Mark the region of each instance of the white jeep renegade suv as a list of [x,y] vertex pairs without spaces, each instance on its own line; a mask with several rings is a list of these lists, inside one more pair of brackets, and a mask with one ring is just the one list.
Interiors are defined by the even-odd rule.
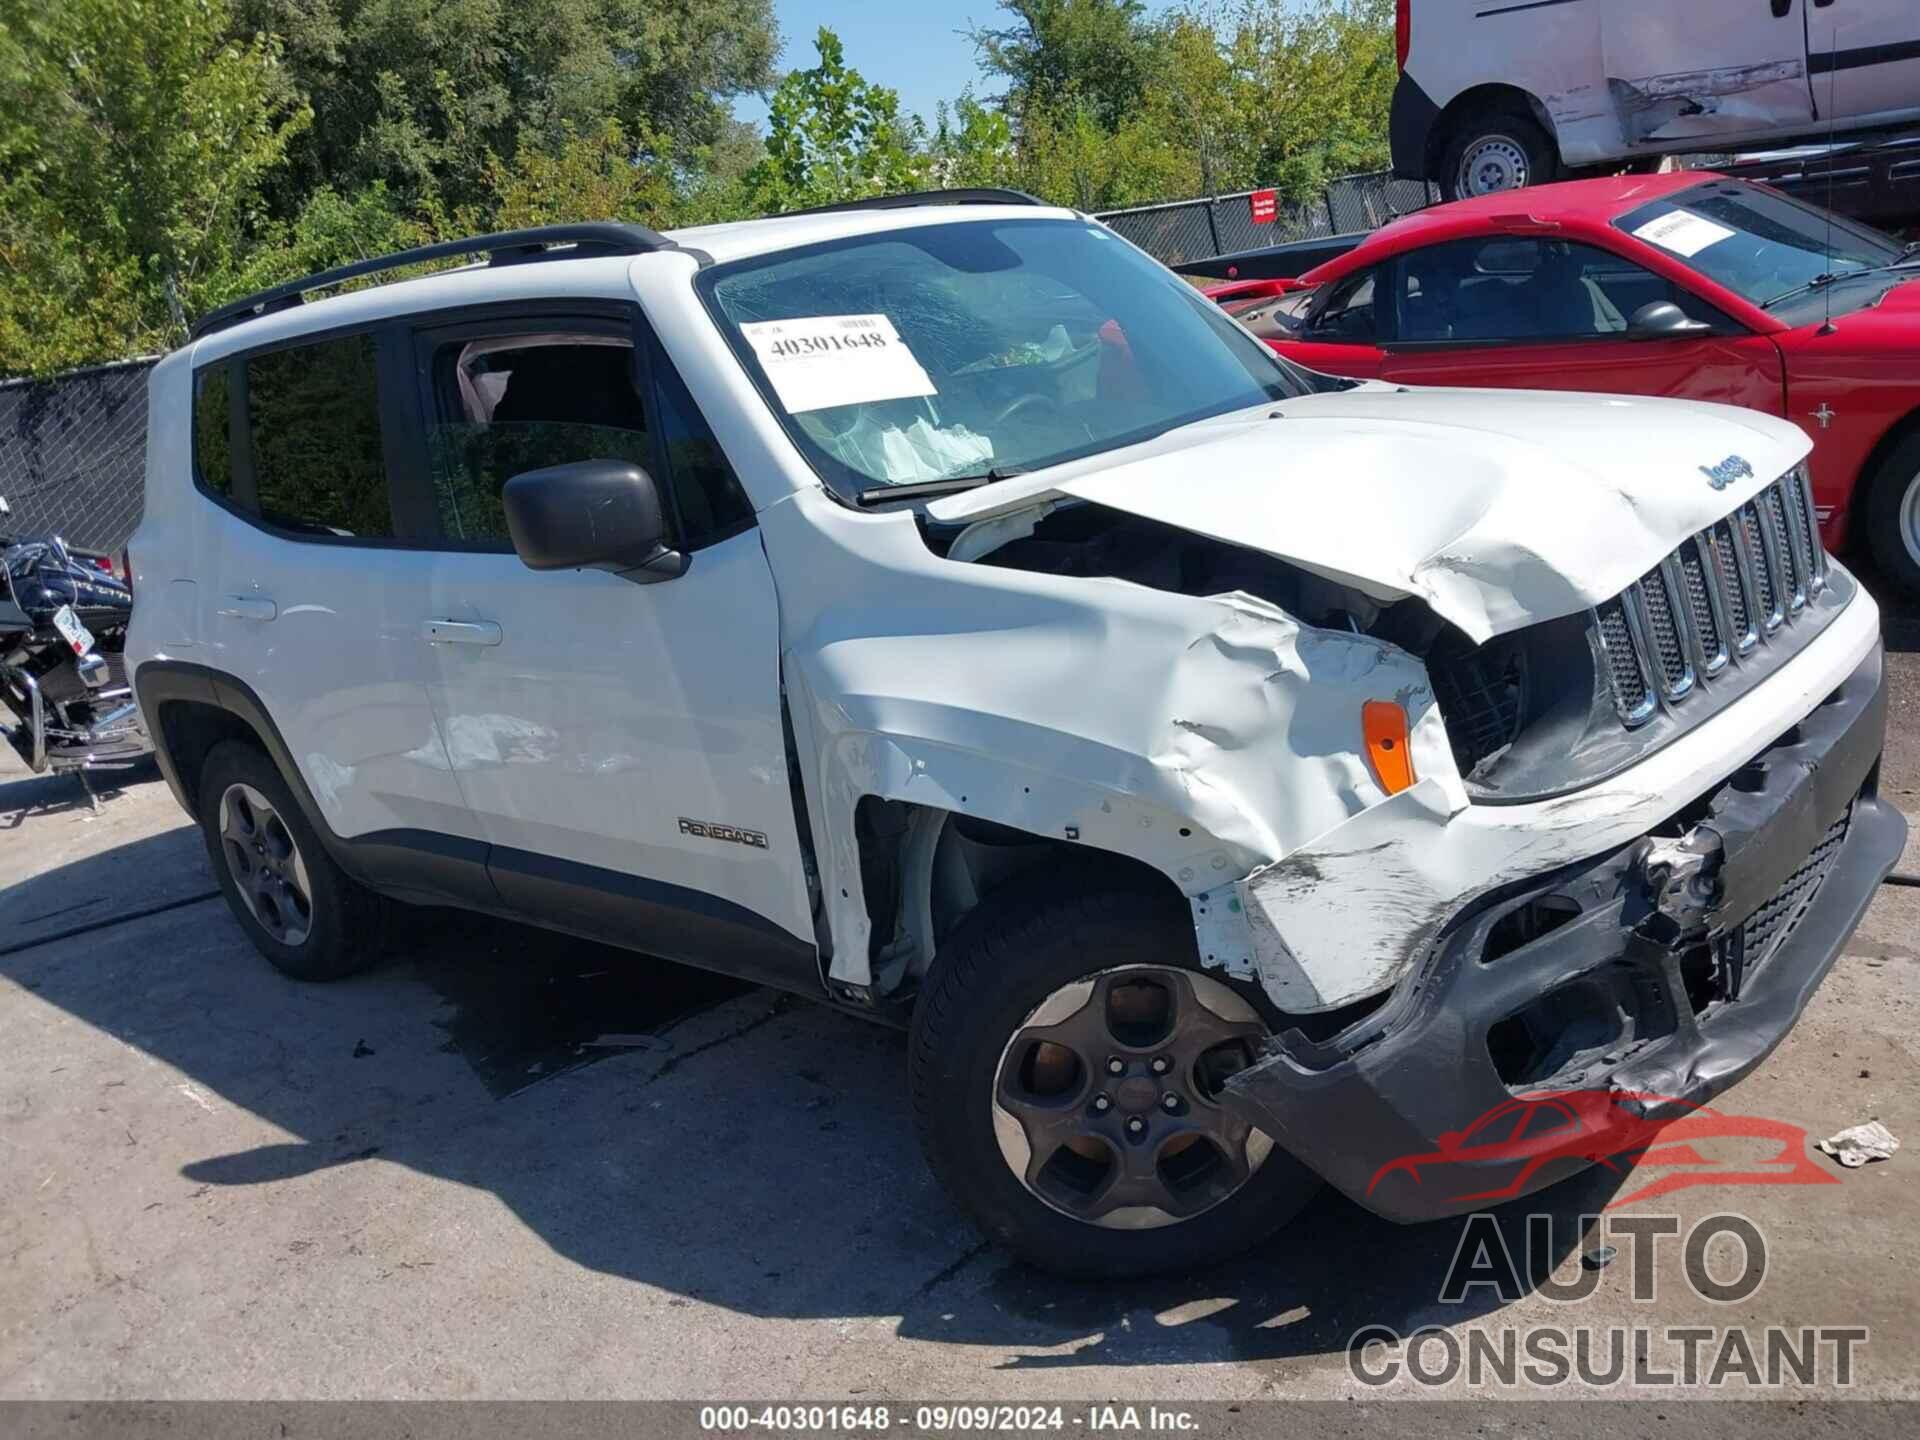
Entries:
[[[1610,1094],[1623,1121],[1685,1108],[1745,1075],[1789,1029],[1903,846],[1904,822],[1875,796],[1885,720],[1876,606],[1817,545],[1799,429],[1766,417],[1692,403],[1356,385],[1292,369],[1162,268],[1088,218],[996,192],[953,192],[665,235],[609,224],[484,237],[317,275],[218,311],[152,373],[146,516],[132,547],[138,598],[128,652],[144,717],[240,924],[271,962],[298,978],[342,977],[374,958],[391,901],[472,907],[750,978],[912,1027],[910,1082],[930,1164],[990,1234],[1049,1267],[1108,1275],[1195,1264],[1235,1250],[1290,1218],[1321,1179],[1401,1221],[1478,1204],[1393,1164],[1475,1136],[1475,1188],[1537,1189],[1582,1163],[1528,1135],[1492,1147],[1473,1119],[1540,1091]],[[307,300],[350,279],[468,253],[490,263]]]

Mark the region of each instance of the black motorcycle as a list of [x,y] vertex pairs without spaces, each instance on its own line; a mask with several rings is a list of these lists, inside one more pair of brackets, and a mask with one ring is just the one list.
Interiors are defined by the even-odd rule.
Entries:
[[0,731],[32,771],[86,774],[91,771],[129,768],[152,750],[128,681],[123,649],[132,607],[131,586],[69,549],[59,537],[10,539],[0,535],[0,701],[15,723],[8,724],[0,711]]

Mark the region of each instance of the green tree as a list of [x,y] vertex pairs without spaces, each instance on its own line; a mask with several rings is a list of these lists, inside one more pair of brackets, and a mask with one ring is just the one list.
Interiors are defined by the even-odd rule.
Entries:
[[1154,117],[1171,135],[1177,135],[1192,158],[1196,189],[1207,194],[1234,188],[1246,177],[1252,146],[1244,87],[1238,83],[1232,48],[1223,45],[1213,25],[1193,13],[1171,15],[1156,36],[1151,93]]
[[1018,157],[1009,123],[1002,112],[977,100],[969,89],[962,92],[951,109],[942,101],[936,112],[935,130],[928,147],[927,182],[938,188],[999,187],[1020,184]]
[[1092,105],[1079,105],[1059,110],[1037,111],[1027,117],[1021,139],[1019,163],[1020,187],[1046,200],[1091,212],[1195,194],[1197,183],[1191,155],[1154,116],[1132,116],[1111,130],[1101,124]]
[[1234,7],[1190,6],[1150,20],[1136,0],[1000,0],[1010,23],[973,32],[982,63],[1008,82],[999,107],[1010,123],[1017,153],[1016,171],[1036,194],[1085,207],[1119,205],[1272,184],[1298,199],[1337,175],[1387,164],[1386,118],[1395,78],[1392,0],[1240,0]]
[[1082,108],[1102,127],[1115,130],[1139,107],[1146,93],[1155,37],[1141,0],[999,0],[1009,22],[999,27],[981,27],[969,32],[983,66],[1007,80],[1002,107],[1022,127],[1031,116],[1058,116]]
[[609,124],[657,149],[654,157],[685,164],[730,136],[729,98],[769,86],[778,43],[768,0],[329,0],[237,0],[242,30],[273,33],[283,40],[289,91],[313,108],[313,126],[295,147],[285,176],[271,191],[276,213],[289,219],[312,190],[325,183],[350,193],[380,180],[405,204],[469,207],[486,201],[500,162],[511,169],[523,148],[558,153],[573,137],[602,135]]
[[1387,168],[1390,163],[1387,119],[1397,75],[1392,0],[1314,0],[1307,4],[1290,4],[1283,0],[1255,0],[1237,12],[1230,41],[1237,86],[1253,143],[1249,183],[1274,184],[1296,198],[1318,192],[1330,180],[1346,174]]
[[582,136],[567,131],[558,147],[522,150],[516,165],[492,156],[485,177],[488,200],[485,214],[465,217],[461,230],[514,229],[551,224],[610,219],[632,221],[654,226],[670,223],[677,203],[670,174],[664,167],[643,162],[617,121],[607,120],[596,133]]
[[830,28],[822,27],[817,34],[818,65],[786,74],[771,99],[765,158],[748,177],[748,193],[764,214],[918,188],[925,174],[916,127],[900,117],[896,91],[870,82],[845,64],[842,42]]
[[224,0],[66,0],[54,7],[32,0],[0,0],[0,373],[18,373],[119,356],[179,338],[179,318],[229,291],[261,216],[260,183],[283,163],[288,146],[309,121],[305,110],[290,100],[280,79],[278,46],[270,39],[233,40]]

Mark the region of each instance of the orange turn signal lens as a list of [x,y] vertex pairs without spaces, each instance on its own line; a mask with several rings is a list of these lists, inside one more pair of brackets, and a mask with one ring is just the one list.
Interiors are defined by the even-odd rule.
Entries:
[[1411,787],[1416,781],[1410,752],[1408,719],[1403,706],[1393,702],[1369,701],[1364,704],[1362,716],[1364,737],[1369,761],[1375,778],[1388,795],[1397,794]]

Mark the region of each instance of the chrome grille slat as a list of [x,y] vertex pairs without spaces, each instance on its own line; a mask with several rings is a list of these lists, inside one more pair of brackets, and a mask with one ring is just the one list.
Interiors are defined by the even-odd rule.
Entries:
[[1688,540],[1627,590],[1591,612],[1618,714],[1629,728],[1645,724],[1663,705],[1676,706],[1733,666],[1763,663],[1755,651],[1798,618],[1825,585],[1828,571],[1809,482],[1798,468],[1726,517]]
[[1780,603],[1789,614],[1803,609],[1807,598],[1805,578],[1807,567],[1802,558],[1787,515],[1789,507],[1782,493],[1784,486],[1775,486],[1762,494],[1757,503],[1767,536],[1771,538],[1780,582],[1778,593]]
[[1749,592],[1757,603],[1754,619],[1762,634],[1770,634],[1781,626],[1785,614],[1779,604],[1779,586],[1777,562],[1772,553],[1772,546],[1756,505],[1749,503],[1737,511],[1737,531],[1752,583]]
[[1610,677],[1617,707],[1623,721],[1631,727],[1643,723],[1657,710],[1652,680],[1643,657],[1634,642],[1626,613],[1627,607],[1623,599],[1615,599],[1599,607],[1596,612],[1597,626],[1610,671]]
[[1730,642],[1734,653],[1743,655],[1751,651],[1758,642],[1758,633],[1752,618],[1752,585],[1742,561],[1741,552],[1730,521],[1721,521],[1705,533],[1708,549],[1715,566],[1718,589],[1723,598],[1730,625]]
[[1674,604],[1674,593],[1668,589],[1664,567],[1651,572],[1630,591],[1633,601],[1628,610],[1630,622],[1638,620],[1641,632],[1636,638],[1642,645],[1644,654],[1651,663],[1662,692],[1668,700],[1679,700],[1691,691],[1695,683],[1695,674],[1690,654],[1691,646],[1681,622],[1682,611]]
[[1786,480],[1788,516],[1806,563],[1806,574],[1808,598],[1816,596],[1824,585],[1826,574],[1826,556],[1820,538],[1818,515],[1813,498],[1810,477],[1797,471]]
[[1727,621],[1713,568],[1708,535],[1700,535],[1683,545],[1677,555],[1677,566],[1693,622],[1696,661],[1704,675],[1710,678],[1730,663]]

